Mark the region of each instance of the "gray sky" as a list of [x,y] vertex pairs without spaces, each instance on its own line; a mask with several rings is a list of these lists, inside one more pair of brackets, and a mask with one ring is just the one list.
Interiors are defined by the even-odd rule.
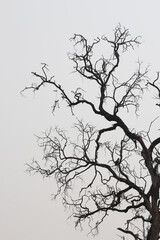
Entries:
[[[41,67],[40,62],[46,62],[49,66],[51,71],[64,86],[71,76],[72,66],[67,57],[67,53],[71,48],[71,44],[68,39],[75,33],[79,33],[90,39],[105,34],[111,34],[113,29],[119,22],[130,30],[133,35],[142,35],[144,43],[134,53],[135,60],[139,57],[147,64],[151,65],[151,72],[160,70],[160,63],[159,59],[160,49],[160,17],[159,13],[160,5],[160,0],[136,0],[132,1],[124,0],[109,1],[105,0],[32,0],[0,0],[0,64],[1,69],[0,76],[0,109],[1,113],[0,136],[1,155],[0,164],[0,223],[1,229],[0,234],[0,238],[4,240],[41,240],[45,239],[50,240],[56,239],[60,240],[69,239],[87,239],[87,229],[83,232],[75,231],[72,222],[66,220],[69,213],[65,212],[59,201],[51,201],[51,195],[54,191],[54,179],[49,179],[44,181],[40,176],[28,176],[25,172],[25,163],[30,161],[33,157],[38,158],[42,157],[40,149],[37,146],[36,139],[33,134],[39,134],[44,131],[56,122],[63,125],[61,118],[55,120],[51,112],[52,97],[46,89],[35,96],[27,92],[23,98],[19,92],[27,85],[33,81],[30,71],[38,71]],[[110,221],[103,224],[101,228],[101,232],[97,239],[101,240],[112,239],[117,240],[118,231],[114,231],[114,224],[112,216]],[[118,215],[116,219],[120,222],[123,219]],[[130,67],[129,60],[126,69]]]

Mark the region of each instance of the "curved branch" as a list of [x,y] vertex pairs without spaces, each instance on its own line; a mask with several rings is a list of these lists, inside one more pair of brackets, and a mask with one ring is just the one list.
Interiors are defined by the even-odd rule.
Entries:
[[149,148],[150,153],[152,154],[154,148],[159,144],[160,144],[160,137],[156,139],[151,143],[151,144]]

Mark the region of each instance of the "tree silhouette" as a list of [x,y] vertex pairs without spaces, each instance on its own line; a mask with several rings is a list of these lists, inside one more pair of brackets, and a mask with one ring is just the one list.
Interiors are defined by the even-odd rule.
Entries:
[[[76,226],[82,226],[82,223],[87,221],[93,234],[97,233],[99,226],[111,212],[124,213],[128,214],[129,216],[124,228],[118,228],[122,239],[128,239],[127,237],[138,240],[155,240],[159,239],[160,227],[159,196],[160,180],[159,170],[160,156],[159,146],[160,142],[160,137],[151,140],[151,131],[156,119],[152,119],[149,128],[145,131],[137,132],[129,127],[130,124],[124,121],[126,115],[131,117],[137,115],[142,102],[142,96],[148,93],[148,97],[152,98],[151,93],[157,93],[157,102],[155,105],[158,117],[160,95],[159,80],[159,72],[155,80],[150,80],[148,76],[148,68],[143,68],[141,63],[138,61],[138,69],[127,80],[118,77],[117,70],[120,64],[120,59],[124,52],[134,48],[140,44],[140,37],[132,38],[129,33],[128,29],[123,28],[119,24],[114,30],[114,35],[112,41],[104,36],[101,38],[96,38],[91,45],[83,35],[75,34],[73,38],[75,52],[68,56],[74,64],[75,71],[96,88],[98,93],[95,97],[94,101],[90,101],[86,91],[78,86],[76,90],[71,89],[69,94],[61,85],[56,82],[54,77],[48,77],[46,63],[42,67],[42,75],[33,71],[33,74],[39,82],[23,89],[32,89],[36,91],[47,84],[51,86],[56,91],[60,93],[60,98],[54,102],[53,111],[59,104],[59,102],[62,98],[70,108],[72,118],[75,113],[75,108],[82,106],[86,110],[103,120],[103,127],[96,127],[89,123],[85,124],[83,120],[77,120],[74,126],[77,138],[73,141],[67,134],[67,132],[56,127],[53,135],[52,129],[39,138],[39,142],[44,151],[44,165],[36,161],[28,165],[28,170],[39,173],[46,177],[54,175],[57,185],[57,192],[54,197],[61,196],[64,205],[72,208]],[[94,54],[95,50],[102,43],[109,45],[112,50],[112,54],[107,58],[103,56],[97,59]],[[94,122],[94,118],[90,119]]]

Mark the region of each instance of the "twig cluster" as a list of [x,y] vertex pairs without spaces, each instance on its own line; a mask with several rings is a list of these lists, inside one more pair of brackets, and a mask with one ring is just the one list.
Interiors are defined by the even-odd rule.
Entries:
[[[63,204],[73,209],[73,215],[76,219],[76,226],[81,225],[83,221],[88,221],[92,233],[96,234],[99,226],[110,212],[129,213],[133,212],[133,217],[127,221],[125,228],[118,228],[119,231],[138,240],[146,239],[151,240],[157,240],[160,232],[159,192],[160,184],[159,166],[160,162],[160,153],[159,149],[160,137],[151,141],[150,134],[151,125],[145,136],[130,129],[120,116],[121,110],[126,109],[128,113],[131,108],[135,108],[135,115],[139,112],[140,98],[149,87],[154,88],[158,93],[159,100],[160,98],[160,89],[158,85],[159,77],[159,73],[153,82],[148,79],[148,67],[143,71],[139,62],[138,68],[128,80],[120,82],[116,75],[116,70],[119,66],[121,54],[140,44],[139,37],[131,38],[128,30],[119,25],[115,28],[113,40],[110,40],[105,36],[95,39],[92,44],[88,44],[87,38],[79,34],[75,34],[72,40],[76,49],[75,53],[70,55],[70,59],[74,62],[76,71],[87,80],[96,83],[100,98],[97,99],[97,105],[88,100],[84,90],[78,87],[76,90],[71,90],[71,95],[67,94],[61,85],[57,84],[53,77],[49,78],[46,73],[47,65],[43,64],[42,69],[43,75],[40,75],[35,72],[33,74],[40,82],[24,89],[32,89],[36,91],[46,84],[53,86],[55,90],[59,91],[63,100],[65,100],[73,114],[75,106],[86,105],[96,115],[105,119],[107,123],[112,123],[109,127],[102,128],[98,130],[90,124],[85,124],[81,121],[74,125],[77,132],[77,141],[70,139],[66,132],[56,128],[54,137],[52,137],[52,131],[44,133],[46,134],[39,138],[39,142],[44,151],[44,159],[47,164],[43,168],[36,160],[28,166],[28,171],[37,172],[47,177],[54,175],[57,183],[58,190],[54,197],[61,195],[63,199]],[[113,54],[108,58],[102,57],[94,62],[93,59],[94,49],[102,40],[111,46],[113,50]],[[122,130],[121,139],[114,142],[109,137],[114,131],[118,132],[118,128]],[[148,148],[145,143],[147,140],[149,144]],[[54,108],[59,104],[55,102]],[[109,101],[113,103],[109,107]],[[73,193],[71,189],[75,189]]]

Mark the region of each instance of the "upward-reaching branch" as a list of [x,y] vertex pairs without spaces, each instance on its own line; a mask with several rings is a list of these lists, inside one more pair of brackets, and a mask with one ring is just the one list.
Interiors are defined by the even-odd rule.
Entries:
[[[160,102],[160,87],[157,82],[159,79],[159,72],[157,72],[157,76],[156,79],[152,82],[148,81],[147,85],[148,84],[151,85],[155,90],[156,88],[156,92],[158,92],[157,96],[158,94],[157,98]],[[160,103],[155,104],[160,107]]]
[[[46,64],[42,64],[42,74],[32,73],[40,82],[24,89],[32,89],[36,91],[47,84],[53,87],[55,91],[60,92],[60,98],[66,101],[66,103],[71,109],[73,114],[74,107],[82,106],[86,105],[97,117],[102,118],[104,123],[96,128],[89,123],[85,124],[79,120],[74,126],[77,138],[73,139],[66,132],[56,128],[54,136],[52,131],[46,132],[45,135],[39,138],[39,143],[44,152],[45,165],[43,167],[37,160],[28,165],[28,172],[32,171],[37,172],[47,177],[54,175],[57,183],[57,191],[56,196],[61,195],[63,200],[64,205],[73,208],[74,213],[73,215],[76,219],[76,226],[87,220],[93,234],[98,231],[98,227],[109,213],[114,211],[118,213],[132,213],[133,217],[129,218],[125,228],[117,228],[123,233],[130,235],[135,239],[143,240],[157,240],[160,232],[160,218],[159,201],[160,179],[159,173],[160,159],[159,147],[160,141],[159,136],[152,142],[149,136],[149,130],[145,135],[130,129],[129,122],[125,121],[124,113],[132,113],[137,117],[141,98],[146,91],[150,86],[160,93],[158,84],[159,74],[153,82],[148,79],[148,68],[142,69],[141,63],[138,61],[138,69],[133,73],[129,79],[121,81],[118,77],[116,71],[120,64],[121,55],[125,52],[140,44],[139,37],[133,38],[130,35],[128,30],[119,25],[115,28],[113,39],[107,37],[97,38],[90,44],[84,36],[76,33],[73,37],[75,52],[68,57],[73,61],[75,70],[79,74],[87,81],[94,84],[98,93],[95,97],[95,101],[91,101],[87,90],[85,91],[79,86],[68,93],[53,77],[48,77]],[[94,50],[102,43],[111,46],[112,50],[111,56],[101,56],[98,58],[94,54]],[[55,101],[54,107],[58,106]],[[71,191],[74,187],[74,193]]]

